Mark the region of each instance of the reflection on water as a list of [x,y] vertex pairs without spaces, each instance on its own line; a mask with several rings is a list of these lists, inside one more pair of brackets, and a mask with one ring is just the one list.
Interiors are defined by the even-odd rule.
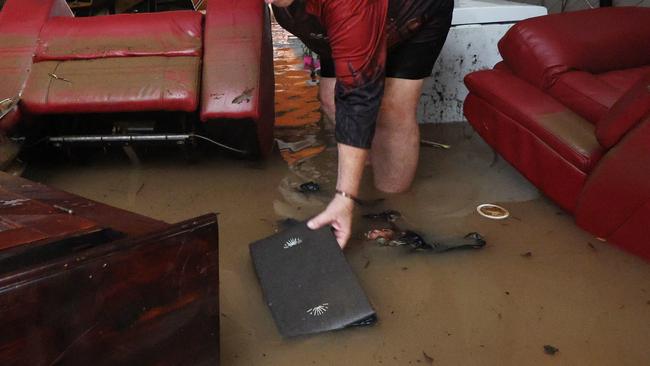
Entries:
[[[319,123],[316,89],[305,84],[310,74],[300,68],[301,47],[290,37],[275,27],[278,76],[278,128],[275,136],[289,142],[310,139],[323,151],[290,164],[276,155],[259,164],[216,157],[191,165],[175,154],[158,159],[144,155],[136,165],[124,160],[97,160],[90,164],[34,164],[27,177],[95,200],[173,223],[208,212],[219,212],[220,236],[221,347],[223,365],[481,365],[646,365],[650,359],[650,265],[597,240],[576,227],[572,219],[543,197],[502,159],[493,164],[492,151],[466,126],[425,126],[423,137],[452,144],[452,150],[423,149],[414,188],[409,193],[388,197],[375,192],[369,179],[364,178],[362,197],[387,199],[371,211],[393,209],[402,212],[405,224],[430,236],[456,236],[478,230],[489,242],[484,250],[434,255],[412,253],[404,248],[381,247],[361,239],[369,224],[359,217],[367,209],[358,209],[354,236],[345,254],[378,312],[379,322],[375,327],[342,331],[284,341],[276,330],[251,265],[248,244],[275,232],[277,221],[288,216],[303,219],[317,213],[333,194],[337,157]],[[483,219],[474,210],[478,203],[495,202],[509,209],[512,217],[501,222]],[[322,194],[298,194],[296,185],[313,180],[321,184]],[[561,350],[554,357],[544,353],[543,345],[553,345]],[[301,119],[301,123],[283,126],[284,120]],[[306,113],[295,113],[289,109],[297,107]],[[288,103],[291,96],[302,102]]]

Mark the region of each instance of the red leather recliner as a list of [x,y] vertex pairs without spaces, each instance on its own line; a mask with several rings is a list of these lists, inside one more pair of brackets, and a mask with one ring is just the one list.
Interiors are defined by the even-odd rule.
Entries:
[[512,27],[498,44],[504,60],[492,69],[469,74],[465,81],[470,92],[464,104],[465,116],[481,136],[528,179],[565,210],[575,215],[577,223],[586,230],[640,256],[650,259],[650,8],[602,8],[591,10],[552,15],[524,20]]
[[[222,124],[249,125],[254,129],[253,143],[241,142],[264,155],[270,152],[273,140],[272,133],[274,118],[274,86],[269,12],[264,3],[257,0],[213,0],[209,2],[206,16],[194,11],[110,15],[86,18],[74,18],[64,0],[8,0],[0,14],[0,67],[11,70],[0,75],[0,99],[15,98],[20,100],[17,108],[0,121],[0,130],[15,136],[28,135],[33,123],[48,124],[53,120],[47,116],[171,112],[184,114],[184,119],[191,122],[187,132],[216,130]],[[86,123],[92,125],[92,117]]]

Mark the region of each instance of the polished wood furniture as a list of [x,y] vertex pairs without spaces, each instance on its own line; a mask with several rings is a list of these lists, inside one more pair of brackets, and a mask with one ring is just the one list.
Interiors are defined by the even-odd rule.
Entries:
[[216,216],[211,214],[173,225],[168,224],[50,188],[44,185],[0,173],[0,330],[0,365],[219,365],[218,229]]

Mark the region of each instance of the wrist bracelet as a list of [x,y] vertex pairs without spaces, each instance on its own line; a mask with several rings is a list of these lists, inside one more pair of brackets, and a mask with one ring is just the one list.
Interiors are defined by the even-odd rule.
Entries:
[[354,202],[358,204],[360,204],[360,200],[356,197],[348,193],[337,189],[335,193],[343,197],[350,199]]

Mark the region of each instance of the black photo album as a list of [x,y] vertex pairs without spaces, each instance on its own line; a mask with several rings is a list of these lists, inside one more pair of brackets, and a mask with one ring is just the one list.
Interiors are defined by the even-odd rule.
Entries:
[[330,228],[326,227],[318,230],[310,230],[305,223],[300,223],[285,231],[251,244],[250,249],[253,262],[264,296],[280,333],[285,337],[291,337],[316,333],[354,326],[371,325],[376,322],[376,314],[358,280],[344,256]]

